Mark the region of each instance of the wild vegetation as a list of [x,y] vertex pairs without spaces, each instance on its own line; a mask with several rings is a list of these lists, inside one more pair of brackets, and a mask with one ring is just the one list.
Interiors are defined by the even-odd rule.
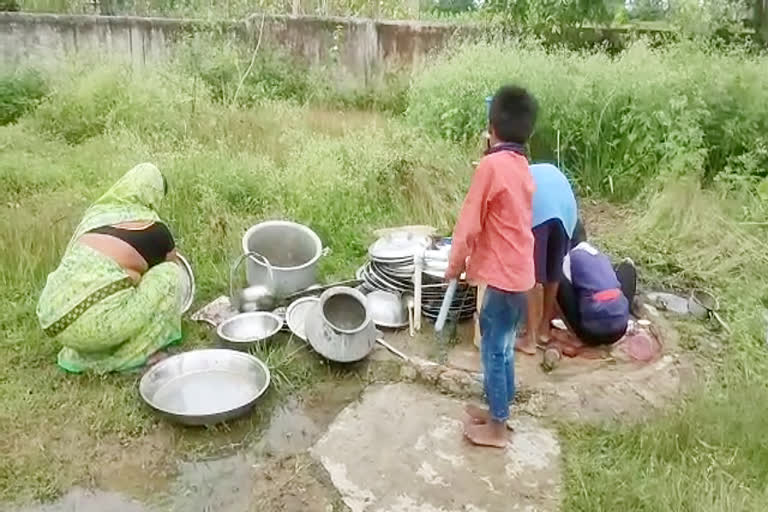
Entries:
[[[515,53],[494,44],[463,46],[445,54],[411,76],[393,76],[371,89],[316,87],[326,70],[310,70],[265,50],[248,73],[250,56],[229,43],[190,41],[172,64],[141,69],[99,60],[74,60],[53,71],[16,70],[0,78],[0,182],[5,193],[0,209],[0,332],[1,437],[0,502],[51,498],[73,485],[99,481],[111,460],[107,446],[136,451],[146,437],[162,431],[172,440],[154,454],[153,464],[171,460],[175,450],[207,450],[212,432],[174,430],[155,421],[135,399],[134,376],[68,377],[53,366],[57,347],[40,333],[34,313],[37,296],[85,206],[127,169],[139,161],[154,161],[168,177],[171,193],[162,213],[196,268],[200,303],[221,293],[243,229],[262,218],[285,217],[309,224],[334,251],[323,265],[324,278],[348,277],[362,259],[373,228],[402,223],[429,223],[449,232],[476,158],[485,115],[484,98],[503,81],[528,85],[541,102],[542,119],[530,149],[534,160],[559,161],[576,184],[583,201],[615,201],[630,212],[623,222],[609,218],[615,229],[598,242],[616,254],[629,255],[639,263],[645,284],[674,288],[705,287],[719,295],[731,336],[694,324],[680,323],[682,343],[707,362],[697,390],[663,415],[642,424],[560,425],[565,438],[565,510],[762,510],[767,497],[768,443],[763,433],[766,416],[760,404],[768,401],[764,308],[768,307],[768,180],[767,60],[740,50],[713,50],[685,44],[655,50],[640,41],[618,56],[542,49],[531,42],[518,41]],[[340,370],[322,364],[290,342],[262,353],[279,377],[271,399]],[[208,344],[206,330],[185,322],[186,345]],[[259,427],[259,415],[247,421],[246,430]]]
[[601,53],[548,50],[521,41],[512,52],[503,43],[466,46],[443,56],[411,87],[407,118],[427,133],[461,143],[474,140],[486,107],[482,99],[504,82],[517,81],[535,91],[543,107],[531,148],[536,158],[560,162],[572,172],[581,190],[623,200],[634,198],[658,177],[697,175],[706,184],[718,179],[731,185],[763,179],[768,162],[768,90],[763,85],[768,78],[768,59],[764,56],[753,56],[739,49],[717,51],[686,43],[653,49],[640,40],[616,57]]
[[116,15],[191,17],[205,19],[234,19],[257,13],[300,15],[364,17],[378,19],[411,19],[482,23],[511,33],[544,36],[556,36],[577,27],[630,27],[670,31],[682,36],[721,36],[754,30],[765,43],[768,26],[768,13],[760,0],[572,0],[375,0],[261,0],[255,3],[244,0],[229,0],[225,2],[208,0],[0,0],[0,11],[15,10],[38,12],[89,13]]

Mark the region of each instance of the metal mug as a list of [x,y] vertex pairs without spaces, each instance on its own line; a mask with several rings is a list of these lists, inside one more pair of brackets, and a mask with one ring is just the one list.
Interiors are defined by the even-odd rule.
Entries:
[[[275,281],[272,266],[266,257],[253,251],[249,251],[239,256],[236,260],[231,269],[230,276],[230,303],[237,311],[244,312],[271,310],[274,306],[276,300],[274,286]],[[243,261],[248,257],[252,258],[256,257],[262,259],[267,268],[268,274],[270,281],[269,285],[253,285],[236,291],[234,287],[235,276]]]

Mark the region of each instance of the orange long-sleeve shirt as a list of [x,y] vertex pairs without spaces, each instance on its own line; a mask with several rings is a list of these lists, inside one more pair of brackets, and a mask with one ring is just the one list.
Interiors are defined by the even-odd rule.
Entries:
[[532,232],[532,203],[535,186],[526,157],[511,151],[500,151],[484,157],[477,166],[454,231],[447,276],[457,276],[465,267],[469,281],[485,283],[500,290],[518,292],[530,290],[535,285],[533,254],[534,239]]

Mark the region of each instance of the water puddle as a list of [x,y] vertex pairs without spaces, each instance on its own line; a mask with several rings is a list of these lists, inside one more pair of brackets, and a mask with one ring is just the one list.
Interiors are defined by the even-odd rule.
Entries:
[[269,425],[256,447],[257,451],[266,455],[293,455],[307,450],[321,434],[326,425],[321,424],[316,417],[314,420],[304,404],[295,399],[291,399],[287,404],[277,407],[272,417]]
[[278,480],[286,473],[296,470],[295,466],[284,467],[279,461],[292,456],[297,456],[307,451],[323,433],[338,413],[350,402],[359,396],[362,386],[358,382],[321,384],[303,397],[292,397],[274,409],[270,422],[258,441],[249,447],[223,457],[179,463],[178,476],[171,485],[164,507],[174,511],[207,510],[222,512],[237,512],[249,510],[259,501],[264,502],[264,480]]
[[213,460],[179,463],[179,476],[172,484],[162,508],[182,512],[194,510],[224,512],[236,512],[249,510],[253,496],[253,471],[257,462],[253,455],[241,453]]
[[[175,469],[161,475],[144,467],[143,471],[132,471],[129,463],[110,468],[111,478],[101,480],[102,486],[126,492],[122,493],[74,488],[55,503],[11,509],[17,512],[166,512],[245,512],[266,504],[279,504],[286,499],[301,500],[312,498],[299,490],[286,498],[286,488],[299,485],[301,489],[311,487],[320,504],[324,488],[306,469],[309,465],[306,452],[321,436],[339,412],[361,394],[363,384],[351,378],[339,381],[320,383],[301,396],[287,398],[273,410],[267,426],[260,433],[244,421],[218,427],[212,433],[201,430],[194,435],[211,436],[210,456],[175,463]],[[140,496],[143,503],[126,495]],[[281,487],[276,482],[288,482]],[[298,504],[300,510],[309,509]]]
[[73,488],[56,503],[31,506],[19,509],[18,512],[102,512],[106,511],[113,512],[150,512],[148,508],[136,501],[118,493],[99,491],[92,491],[79,488]]

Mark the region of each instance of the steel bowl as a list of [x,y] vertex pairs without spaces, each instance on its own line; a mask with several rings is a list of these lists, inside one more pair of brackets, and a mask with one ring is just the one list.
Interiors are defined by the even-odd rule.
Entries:
[[156,412],[169,419],[185,425],[209,425],[242,416],[252,408],[259,397],[263,395],[270,383],[270,372],[264,363],[252,355],[225,349],[208,349],[187,352],[169,357],[150,368],[141,378],[138,390],[143,401]]
[[378,290],[370,293],[366,296],[366,306],[369,311],[374,322],[378,327],[393,328],[402,328],[408,325],[408,314],[404,303],[399,295],[392,293]]
[[222,322],[217,328],[217,336],[224,347],[239,350],[246,350],[256,343],[269,339],[281,330],[284,322],[280,317],[270,312],[259,311],[238,314]]

